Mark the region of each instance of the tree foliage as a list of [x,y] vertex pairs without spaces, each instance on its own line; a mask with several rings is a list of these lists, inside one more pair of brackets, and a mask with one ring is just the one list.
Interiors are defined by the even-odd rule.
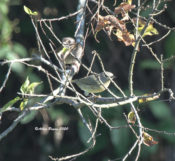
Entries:
[[[38,137],[31,142],[42,149],[36,154],[32,154],[30,143],[26,145],[27,153],[33,155],[32,160],[48,160],[73,160],[148,160],[150,154],[155,155],[158,161],[160,152],[159,147],[162,147],[164,142],[174,144],[173,107],[175,98],[173,82],[174,68],[174,41],[173,37],[175,28],[166,19],[162,22],[161,18],[168,14],[168,10],[174,2],[159,0],[144,1],[140,0],[134,1],[130,0],[124,1],[107,2],[103,0],[81,0],[74,2],[68,0],[64,2],[47,2],[42,9],[42,2],[29,2],[34,5],[24,4],[18,1],[1,0],[0,5],[0,70],[1,74],[0,91],[1,96],[0,109],[1,128],[0,141],[7,144],[11,136],[17,143],[23,140],[9,134],[16,134],[28,140],[30,136]],[[75,79],[93,75],[94,80],[84,81],[89,85],[92,81],[97,81],[105,91],[98,94],[94,93],[87,95],[73,83]],[[111,86],[106,86],[98,73],[111,71],[117,78],[107,78]],[[12,6],[19,6],[22,19],[15,19],[21,16]],[[9,150],[7,145],[1,153],[6,155]],[[0,155],[0,158],[8,160],[12,159]],[[67,10],[63,11],[62,5],[68,6]],[[26,155],[20,152],[20,159]],[[21,149],[15,143],[14,148]],[[164,42],[165,50],[161,49]],[[70,40],[76,40],[72,45]],[[26,126],[30,129],[25,131]],[[9,8],[14,10],[10,12]],[[23,134],[21,136],[20,128]]]

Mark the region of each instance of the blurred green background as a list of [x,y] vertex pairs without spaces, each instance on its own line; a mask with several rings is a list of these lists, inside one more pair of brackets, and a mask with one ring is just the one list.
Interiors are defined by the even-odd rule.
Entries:
[[[87,141],[90,135],[75,109],[68,105],[64,104],[51,107],[47,110],[42,110],[39,112],[32,112],[11,133],[0,142],[0,160],[3,161],[49,161],[48,155],[59,157],[68,155],[82,151],[90,145]],[[51,18],[60,17],[76,11],[78,2],[70,0],[61,0],[57,1],[53,0],[0,0],[0,60],[9,59],[25,58],[38,53],[35,33],[30,18],[23,10],[23,4],[33,10],[37,10],[42,18]],[[113,72],[116,77],[115,81],[119,84],[122,89],[127,93],[128,89],[128,71],[133,47],[125,47],[123,43],[117,41],[115,37],[108,38],[102,30],[97,36],[100,43],[96,42],[92,34],[87,38],[85,52],[83,62],[88,65],[91,61],[92,56],[91,52],[95,50],[100,54],[105,65],[106,70]],[[129,128],[124,128],[110,131],[104,124],[100,124],[97,131],[97,141],[96,145],[91,151],[75,160],[80,161],[105,161],[123,157],[134,143],[135,137]],[[142,104],[135,104],[139,109],[139,114],[144,126],[158,130],[162,130],[168,132],[175,132],[174,118],[175,112],[175,103],[167,101],[168,96],[166,93],[160,100]],[[140,51],[136,60],[136,64],[134,74],[134,84],[135,94],[153,93],[161,89],[160,78],[160,67],[154,60],[146,47],[140,47]],[[0,107],[15,97],[26,77],[29,76],[31,82],[36,81],[43,81],[44,83],[38,88],[37,93],[49,93],[49,90],[46,76],[36,70],[29,68],[22,64],[17,63],[12,66],[12,72],[5,89],[0,94]],[[150,147],[143,146],[141,154],[140,161],[174,161],[175,157],[174,153],[175,149],[175,139],[174,135],[159,134],[154,132],[149,132],[160,144]],[[126,125],[126,121],[122,113],[129,113],[129,105],[110,109],[106,109],[101,112],[111,125],[116,126]],[[151,46],[158,56],[163,53],[165,59],[175,54],[175,32],[172,32],[167,38],[160,42]],[[54,32],[60,39],[65,36],[73,36],[75,31],[75,17],[70,19],[53,23]],[[158,21],[171,27],[175,26],[175,1],[171,1],[167,3],[169,8],[159,16],[155,17]],[[166,64],[165,69],[165,86],[175,91],[175,69],[173,61]],[[17,113],[13,112],[6,112],[3,115],[0,125],[0,132],[3,132],[12,122],[17,117]],[[149,42],[156,40],[165,34],[168,31],[157,25],[155,26],[159,32],[159,36],[148,37],[145,39]],[[47,127],[47,126],[55,128],[60,127],[64,127],[68,130],[56,131],[43,131],[37,130],[37,127]],[[92,121],[92,125],[95,126],[95,118],[87,107],[82,109],[86,117]],[[0,66],[0,85],[2,84],[9,65]],[[101,72],[100,66],[98,63],[94,65],[95,72]],[[104,3],[113,10],[113,1],[109,1]],[[75,77],[80,77],[85,75],[84,71],[80,70],[79,74]],[[136,154],[135,150],[128,160],[133,160]],[[143,11],[141,15],[147,16],[150,11]],[[90,17],[90,13],[86,19],[87,24]],[[93,8],[95,4],[91,3],[89,6]],[[46,44],[47,39],[42,38]],[[102,94],[108,96],[107,92]],[[55,87],[59,86],[55,83]],[[119,92],[113,91],[117,94]]]

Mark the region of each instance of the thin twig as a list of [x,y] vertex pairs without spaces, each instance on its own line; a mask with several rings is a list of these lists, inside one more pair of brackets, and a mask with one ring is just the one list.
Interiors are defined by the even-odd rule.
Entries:
[[41,21],[47,21],[51,22],[56,21],[60,21],[65,19],[69,19],[71,17],[75,16],[81,12],[82,12],[83,9],[81,7],[79,10],[66,16],[63,16],[59,18],[45,19],[36,20],[40,22]]
[[0,94],[2,91],[5,87],[10,75],[11,71],[11,70],[13,63],[11,63],[8,70],[4,80],[1,87],[0,88]]
[[35,24],[33,19],[31,17],[31,21],[35,30],[37,37],[37,39],[41,45],[42,49],[47,57],[47,59],[48,57],[50,61],[50,58],[44,45],[41,39],[37,28]]
[[161,55],[161,89],[163,92],[164,88],[164,66],[163,59],[163,55]]
[[159,42],[167,37],[171,32],[171,30],[167,30],[169,31],[159,39],[149,43],[147,45],[145,44],[141,45],[144,46],[149,46]]

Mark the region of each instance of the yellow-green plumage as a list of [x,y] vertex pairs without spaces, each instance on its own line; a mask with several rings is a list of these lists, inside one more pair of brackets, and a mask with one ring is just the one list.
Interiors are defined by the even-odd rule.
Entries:
[[79,88],[88,93],[98,93],[102,92],[107,89],[110,84],[110,78],[114,77],[113,76],[113,74],[109,72],[106,72],[106,76],[104,72],[101,73],[96,75],[93,75],[95,74],[79,79],[73,80],[72,82],[77,84]]

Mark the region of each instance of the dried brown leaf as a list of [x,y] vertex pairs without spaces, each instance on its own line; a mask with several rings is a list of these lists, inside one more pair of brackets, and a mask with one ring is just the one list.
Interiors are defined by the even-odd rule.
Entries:
[[134,35],[129,33],[128,31],[123,32],[119,30],[118,29],[116,33],[113,34],[117,36],[118,40],[124,42],[125,45],[128,46],[133,45],[135,41]]
[[158,142],[154,140],[152,136],[145,132],[143,134],[143,143],[147,146],[152,146],[156,144],[158,144]]
[[124,21],[129,19],[128,12],[132,10],[134,7],[135,9],[135,5],[130,4],[125,2],[122,3],[117,7],[114,9],[114,13],[117,14],[121,14],[123,18],[122,20]]

